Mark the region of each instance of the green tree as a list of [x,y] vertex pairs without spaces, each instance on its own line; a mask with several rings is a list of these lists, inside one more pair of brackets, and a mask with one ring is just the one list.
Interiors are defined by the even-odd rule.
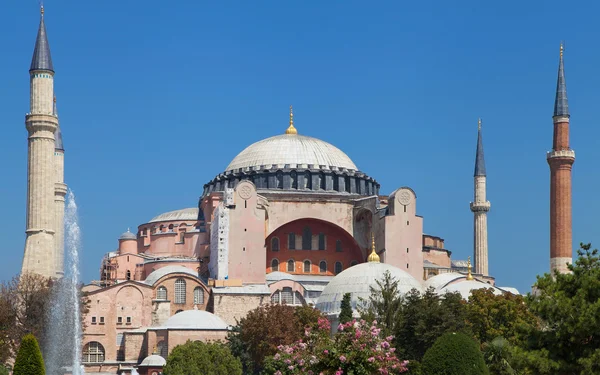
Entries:
[[242,375],[242,366],[239,360],[232,354],[227,346],[221,342],[205,343],[198,341],[189,341],[185,344],[181,345],[175,347],[168,357],[163,370],[164,375],[185,375],[192,374],[215,375]]
[[15,362],[13,372],[14,375],[45,375],[45,370],[43,358],[36,338],[31,333],[23,337]]
[[343,324],[348,322],[353,319],[352,318],[353,310],[352,312],[351,299],[351,293],[345,293],[341,302],[341,310],[339,314],[339,323]]
[[562,274],[557,272],[553,275],[547,274],[538,278],[534,286],[534,292],[528,296],[527,302],[530,309],[542,322],[541,327],[532,329],[527,342],[517,354],[518,358],[525,367],[527,373],[566,375],[588,375],[600,373],[600,318],[600,261],[597,249],[591,250],[591,244],[582,244],[577,252],[579,256],[574,265],[567,266],[571,272]]
[[362,318],[369,322],[376,320],[380,323],[384,336],[388,336],[394,332],[398,312],[401,308],[402,304],[402,300],[397,279],[394,278],[389,271],[385,271],[382,279],[376,281],[376,287],[370,286],[370,294],[369,298],[365,300],[361,299],[362,306],[359,306],[359,312]]
[[10,371],[9,368],[4,365],[0,364],[0,375],[10,375]]
[[400,357],[410,360],[420,361],[425,353],[439,337],[448,332],[462,332],[470,334],[470,330],[466,322],[466,303],[458,293],[447,293],[441,296],[436,293],[433,288],[429,288],[422,296],[416,289],[408,293],[402,300],[401,306],[397,314],[394,332],[394,344],[398,349]]
[[510,348],[510,344],[504,337],[498,337],[489,342],[484,344],[483,349],[484,359],[491,373],[495,375],[516,375],[517,371],[513,367],[511,363],[512,355]]
[[257,374],[262,371],[265,358],[275,354],[279,345],[285,345],[293,343],[303,337],[306,327],[316,326],[318,318],[322,316],[319,311],[309,307],[294,307],[286,305],[269,304],[269,305],[259,307],[251,311],[243,318],[239,320],[237,325],[233,328],[228,337],[228,344],[233,354],[241,360],[245,374]]
[[532,328],[539,326],[539,319],[530,311],[525,302],[523,296],[510,293],[504,293],[500,295],[495,295],[490,288],[472,290],[469,302],[465,305],[466,311],[466,318],[476,339],[483,343],[490,342],[498,337],[502,337],[512,344],[517,344],[523,342],[527,337]]
[[483,356],[479,348],[479,344],[472,338],[462,333],[446,333],[438,339],[430,349],[428,349],[423,358],[422,365],[422,373],[429,375],[485,375],[489,374],[488,370],[485,364]]

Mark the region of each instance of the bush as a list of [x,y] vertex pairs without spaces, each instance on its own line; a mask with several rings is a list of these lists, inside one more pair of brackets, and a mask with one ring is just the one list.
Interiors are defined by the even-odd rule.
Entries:
[[45,370],[43,358],[36,338],[31,333],[23,337],[15,362],[13,373],[15,375],[45,375]]
[[432,347],[428,349],[423,358],[422,365],[422,373],[429,375],[488,375],[489,373],[484,361],[483,355],[480,350],[477,342],[467,335],[460,333],[447,333],[436,340]]
[[228,347],[224,344],[219,342],[213,343],[205,343],[198,341],[189,341],[185,344],[181,345],[175,347],[168,357],[163,372],[166,375],[185,375],[192,374],[215,375],[242,375],[242,366],[239,360],[232,355]]

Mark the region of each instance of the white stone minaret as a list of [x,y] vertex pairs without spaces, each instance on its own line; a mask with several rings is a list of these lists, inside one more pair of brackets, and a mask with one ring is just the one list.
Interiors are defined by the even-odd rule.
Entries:
[[53,103],[54,91],[53,87],[54,73],[44,22],[44,11],[42,6],[40,24],[30,70],[30,113],[26,115],[26,128],[28,132],[28,175],[26,239],[22,269],[22,274],[30,272],[49,277],[56,277],[55,247],[54,236],[56,227],[55,223],[55,135],[59,123],[54,113]]
[[486,200],[486,173],[482,140],[481,129],[481,119],[479,119],[478,126],[478,136],[474,176],[474,202],[470,202],[470,208],[474,215],[474,248],[475,274],[489,276],[488,265],[488,249],[487,226],[487,213],[491,207],[490,202]]
[[[56,128],[55,137],[54,166],[55,186],[54,200],[55,208],[55,221],[54,248],[56,277],[62,277],[64,274],[64,224],[65,198],[67,191],[67,186],[64,182],[64,149],[60,124]],[[56,102],[56,97],[54,97],[54,115],[58,118],[58,114]]]

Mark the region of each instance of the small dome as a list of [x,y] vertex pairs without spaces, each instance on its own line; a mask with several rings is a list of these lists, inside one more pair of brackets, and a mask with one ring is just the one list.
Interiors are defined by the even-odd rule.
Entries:
[[493,294],[500,295],[504,292],[503,291],[489,284],[480,281],[474,280],[465,281],[454,283],[440,289],[438,294],[442,294],[456,292],[460,293],[463,299],[467,300],[471,294],[473,290],[489,288],[493,290]]
[[151,219],[149,222],[150,223],[165,221],[194,221],[198,220],[198,214],[199,208],[186,208],[182,209],[163,213]]
[[161,328],[166,329],[177,329],[200,330],[227,330],[229,326],[219,317],[209,312],[201,310],[187,310],[176,314],[168,319]]
[[448,285],[454,282],[462,279],[464,281],[468,276],[463,274],[455,272],[448,272],[446,273],[442,273],[431,277],[427,279],[424,283],[424,288],[425,290],[433,287],[435,290],[437,292]]
[[398,268],[388,264],[373,262],[367,262],[348,268],[333,278],[325,288],[318,299],[315,307],[327,315],[333,314],[337,315],[340,311],[340,304],[345,293],[351,293],[351,304],[354,311],[361,303],[360,298],[367,300],[371,296],[370,287],[377,287],[376,281],[382,279],[385,272],[389,271],[392,277],[397,280],[400,293],[405,294],[414,289],[423,292],[422,284],[410,274]]
[[165,365],[166,364],[166,360],[161,356],[160,355],[152,354],[144,359],[140,365],[140,366],[144,366],[151,367],[149,366],[156,367],[161,367]]
[[320,165],[325,165],[328,170],[330,166],[356,171],[358,168],[346,154],[336,147],[324,141],[311,137],[294,134],[283,134],[259,141],[249,146],[236,156],[227,167],[226,171],[252,167],[258,168],[264,166],[270,169],[273,165],[277,165],[283,168],[286,164],[292,168],[296,168],[300,165],[306,165],[311,164],[318,169]]
[[129,229],[127,231],[120,235],[119,240],[137,240],[137,236],[135,234],[131,233]]

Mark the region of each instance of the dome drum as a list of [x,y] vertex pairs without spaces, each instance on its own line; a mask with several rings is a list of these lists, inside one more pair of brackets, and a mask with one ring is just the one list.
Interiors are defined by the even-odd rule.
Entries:
[[232,171],[221,174],[204,186],[203,197],[215,191],[223,191],[228,188],[234,188],[241,180],[249,180],[255,184],[258,190],[276,190],[311,192],[328,192],[369,196],[378,194],[380,185],[372,178],[360,172],[341,169],[341,173],[335,169],[314,169],[314,165],[309,165],[308,169],[295,169],[285,167],[281,170],[275,164],[272,169],[261,169],[254,171],[252,167],[236,173]]

